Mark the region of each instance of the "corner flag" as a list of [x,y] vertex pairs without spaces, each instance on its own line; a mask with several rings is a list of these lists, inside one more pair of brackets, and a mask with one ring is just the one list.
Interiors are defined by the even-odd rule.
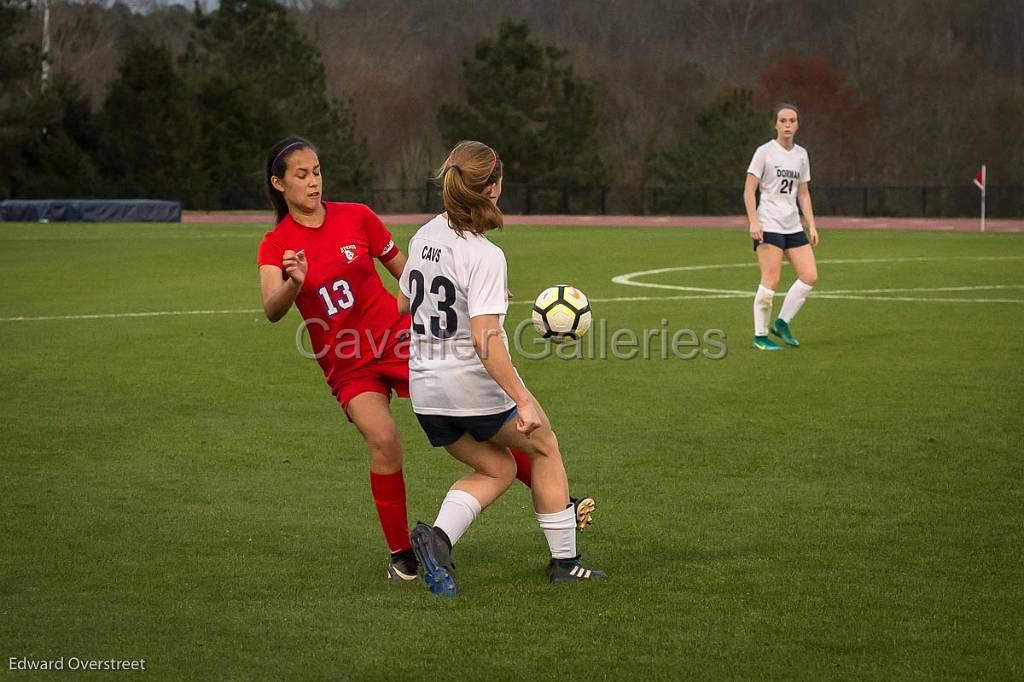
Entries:
[[978,187],[981,192],[981,232],[985,232],[985,200],[987,179],[986,166],[983,164],[980,170],[974,179],[974,184]]

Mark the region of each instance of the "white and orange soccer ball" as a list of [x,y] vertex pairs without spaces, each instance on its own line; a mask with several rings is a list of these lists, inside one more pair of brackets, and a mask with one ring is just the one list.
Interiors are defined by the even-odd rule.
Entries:
[[539,334],[555,343],[562,343],[572,340],[577,340],[584,335],[591,326],[592,316],[590,305],[586,296],[573,286],[563,284],[547,288],[538,296],[533,307],[532,318],[535,327]]

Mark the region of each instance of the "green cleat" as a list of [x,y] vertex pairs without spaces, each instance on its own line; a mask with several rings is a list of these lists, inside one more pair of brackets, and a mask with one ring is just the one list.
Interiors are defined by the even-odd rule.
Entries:
[[785,344],[794,347],[799,347],[800,343],[792,334],[788,324],[779,317],[772,325],[770,331],[783,340]]
[[755,336],[753,342],[752,347],[759,350],[775,351],[782,350],[782,346],[780,346],[773,341],[767,336]]

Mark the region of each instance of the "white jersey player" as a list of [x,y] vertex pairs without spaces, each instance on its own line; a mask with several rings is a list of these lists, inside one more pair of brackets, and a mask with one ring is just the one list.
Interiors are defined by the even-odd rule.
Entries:
[[[749,223],[749,230],[761,269],[761,280],[754,299],[754,348],[762,350],[782,350],[780,346],[768,337],[769,331],[778,336],[788,345],[795,347],[800,345],[788,326],[802,306],[817,280],[817,270],[813,249],[819,241],[809,190],[810,166],[806,150],[793,141],[799,126],[797,107],[790,104],[778,104],[773,111],[773,125],[777,138],[758,147],[748,167],[744,191],[744,202]],[[775,292],[780,277],[783,254],[787,257],[797,273],[797,279],[787,292],[778,318],[769,326]],[[800,220],[801,210],[807,225],[806,234]],[[760,189],[760,204],[755,201],[755,192]]]
[[411,240],[409,247],[415,253],[400,281],[403,294],[409,298],[412,315],[412,332],[410,350],[410,390],[414,413],[423,415],[471,416],[503,413],[515,408],[515,403],[488,373],[475,348],[471,324],[472,317],[484,315],[498,315],[498,333],[507,350],[509,344],[502,324],[508,307],[506,280],[506,263],[503,252],[484,235],[464,232],[461,236],[450,227],[446,216],[439,215],[422,227]]
[[605,577],[603,572],[582,567],[576,548],[577,511],[569,498],[567,478],[556,437],[544,412],[513,367],[502,323],[507,310],[506,263],[502,250],[487,239],[487,231],[503,228],[503,217],[496,204],[502,187],[502,165],[495,150],[479,142],[465,141],[455,146],[439,172],[446,212],[422,226],[410,241],[410,257],[400,280],[400,307],[411,311],[410,388],[413,409],[431,444],[445,450],[474,470],[454,483],[445,497],[433,526],[419,523],[410,535],[426,583],[434,593],[453,597],[458,591],[451,563],[451,550],[481,512],[508,488],[516,476],[516,464],[508,448],[514,448],[528,456],[532,464],[532,494],[538,522],[546,537],[551,555],[546,574],[552,582],[570,582]]

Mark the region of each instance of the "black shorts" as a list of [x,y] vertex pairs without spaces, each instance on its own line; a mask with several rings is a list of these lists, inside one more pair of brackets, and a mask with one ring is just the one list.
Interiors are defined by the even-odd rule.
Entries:
[[489,440],[511,419],[517,414],[517,407],[513,407],[508,410],[493,415],[463,416],[433,415],[415,414],[433,447],[449,446],[468,432],[476,441],[481,442]]
[[[778,247],[784,251],[793,248],[808,245],[809,241],[804,231],[790,234],[784,234],[769,232],[762,232],[763,239],[763,243]],[[752,239],[754,251],[756,251],[760,243]]]

